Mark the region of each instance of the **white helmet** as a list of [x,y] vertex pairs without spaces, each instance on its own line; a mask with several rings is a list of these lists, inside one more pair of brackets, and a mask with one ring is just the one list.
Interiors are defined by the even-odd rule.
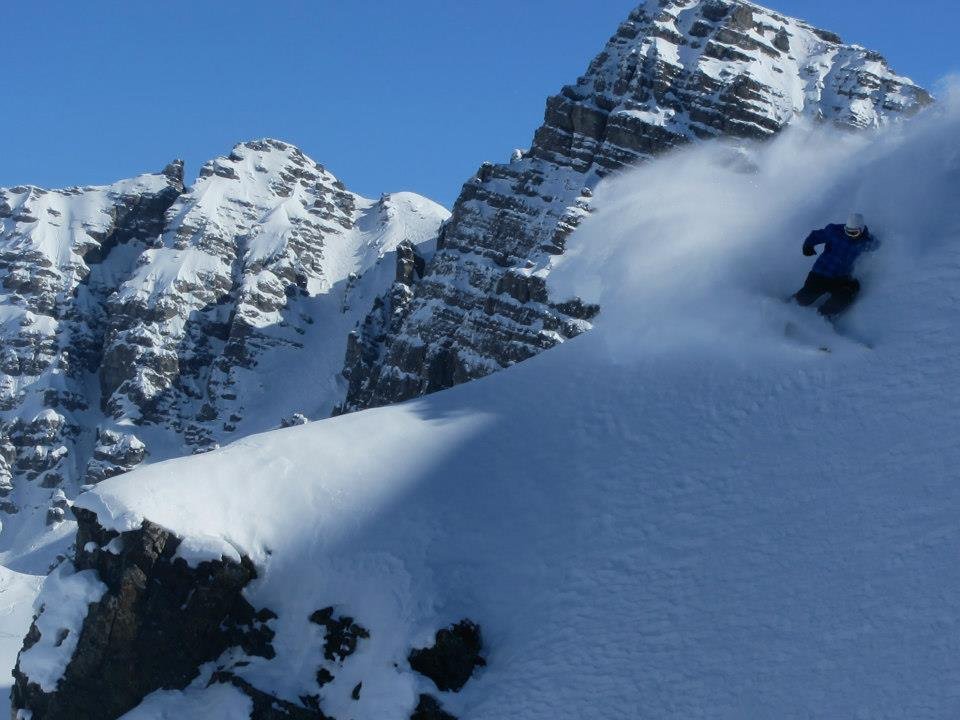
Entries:
[[845,227],[847,234],[854,236],[859,236],[865,228],[864,216],[856,211],[850,214]]

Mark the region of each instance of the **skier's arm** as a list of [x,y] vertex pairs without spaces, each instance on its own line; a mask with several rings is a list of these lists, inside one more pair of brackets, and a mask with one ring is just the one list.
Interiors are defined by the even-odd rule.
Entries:
[[826,243],[825,231],[821,229],[810,233],[804,242],[803,247],[803,251],[804,255],[811,256],[815,254],[815,248],[819,245]]
[[872,252],[877,250],[883,245],[879,238],[869,233],[868,239],[866,245],[864,249],[869,252]]

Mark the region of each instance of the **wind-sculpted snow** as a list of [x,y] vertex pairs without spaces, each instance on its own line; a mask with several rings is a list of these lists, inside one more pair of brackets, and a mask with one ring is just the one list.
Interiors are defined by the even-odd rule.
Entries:
[[325,418],[346,393],[340,374],[350,332],[377,298],[393,288],[397,247],[428,253],[447,210],[418,195],[400,192],[371,201],[350,192],[329,172],[289,144],[270,139],[238,144],[231,154],[205,164],[195,185],[184,189],[182,163],[175,162],[162,172],[107,186],[50,191],[25,186],[0,191],[0,507],[4,512],[0,551],[20,569],[43,571],[64,546],[57,528],[79,486],[126,472],[143,462],[208,449],[224,441],[276,427],[296,413]]
[[879,55],[805,23],[741,0],[649,0],[633,11],[578,81],[547,100],[544,120],[528,150],[517,151],[509,164],[486,163],[464,186],[425,276],[399,308],[386,332],[378,322],[373,332],[360,335],[345,365],[350,387],[345,409],[369,407],[428,393],[493,372],[529,357],[589,328],[594,309],[590,305],[552,303],[544,285],[551,256],[563,253],[566,238],[595,205],[590,192],[601,178],[692,142],[718,137],[749,139],[770,137],[794,121],[805,119],[846,128],[875,128],[916,112],[931,101],[928,93],[892,71]]
[[[505,372],[419,400],[254,436],[212,453],[146,467],[106,481],[78,500],[108,529],[125,531],[148,519],[184,536],[215,537],[255,561],[259,576],[244,592],[249,603],[276,611],[273,660],[228,652],[181,693],[160,690],[142,708],[201,713],[225,690],[211,675],[222,666],[254,687],[295,704],[317,696],[324,713],[337,718],[408,719],[422,694],[438,692],[405,661],[411,649],[429,646],[436,630],[467,618],[482,625],[486,667],[477,670],[460,693],[439,693],[444,710],[464,720],[528,718],[956,717],[960,603],[958,447],[960,348],[956,327],[960,262],[958,107],[949,99],[942,109],[901,128],[857,137],[802,127],[774,142],[735,149],[721,143],[678,153],[597,187],[598,210],[569,240],[570,251],[552,272],[553,293],[603,303],[593,331]],[[861,270],[865,293],[840,328],[874,346],[872,350],[831,330],[814,312],[783,304],[811,266],[799,249],[806,230],[844,217],[852,207],[862,211],[885,247]],[[326,606],[354,619],[370,636],[318,687],[325,638],[310,616]],[[833,347],[830,355],[784,336],[788,318]]]

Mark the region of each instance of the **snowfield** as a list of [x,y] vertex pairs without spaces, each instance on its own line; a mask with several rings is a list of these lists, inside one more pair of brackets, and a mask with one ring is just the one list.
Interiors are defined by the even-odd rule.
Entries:
[[[956,718],[960,712],[960,403],[960,340],[956,320],[960,304],[960,105],[955,96],[906,127],[858,137],[802,127],[767,145],[739,150],[714,143],[660,160],[599,187],[595,207],[550,275],[556,298],[576,294],[603,306],[594,331],[500,374],[416,401],[254,436],[209,454],[152,465],[104,482],[77,500],[109,527],[127,531],[147,518],[191,539],[189,559],[246,553],[262,572],[247,590],[250,603],[276,611],[276,659],[255,658],[234,672],[289,700],[320,692],[325,712],[338,718],[390,720],[409,717],[420,692],[431,692],[461,720],[596,718]],[[813,313],[781,302],[801,284],[812,262],[799,251],[808,230],[844,219],[851,209],[863,211],[885,248],[863,265],[864,294],[836,334]],[[482,625],[487,663],[459,694],[441,693],[406,665],[408,650],[428,644],[436,629],[467,616]],[[156,692],[127,718],[218,717],[211,708],[248,708],[238,690],[205,684],[205,675],[184,692]],[[353,616],[372,633],[321,691],[314,679],[322,658],[322,630],[306,618],[328,604]],[[785,338],[786,321],[800,322],[811,344]],[[364,692],[356,702],[349,692],[362,679]]]

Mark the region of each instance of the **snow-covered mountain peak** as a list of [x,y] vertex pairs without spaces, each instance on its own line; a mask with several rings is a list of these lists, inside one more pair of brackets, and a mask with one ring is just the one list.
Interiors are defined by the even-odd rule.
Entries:
[[374,317],[369,336],[361,334],[345,368],[350,384],[346,408],[355,409],[390,403],[445,388],[510,366],[587,329],[596,307],[553,303],[543,283],[549,257],[563,253],[566,238],[592,210],[591,190],[603,178],[692,142],[724,137],[736,141],[771,137],[796,120],[828,123],[847,129],[875,128],[912,115],[932,101],[927,92],[890,70],[881,56],[800,21],[740,0],[649,0],[632,11],[578,80],[547,100],[544,120],[528,150],[515,152],[508,164],[485,163],[464,186],[422,281],[391,317],[391,331]]
[[307,156],[296,146],[276,139],[264,138],[236,144],[228,155],[216,158],[205,163],[200,169],[198,185],[205,179],[214,176],[229,180],[237,180],[241,185],[256,187],[266,182],[280,195],[284,195],[299,178],[309,182],[321,180],[331,183],[336,182],[335,178],[320,165]]
[[[339,234],[351,228],[358,197],[351,193],[332,175],[292,145],[269,139],[238,144],[230,154],[204,163],[195,184],[169,209],[162,247],[148,252],[144,270],[130,280],[120,294],[123,300],[131,294],[148,294],[141,300],[148,303],[158,293],[169,292],[177,282],[184,289],[196,279],[218,271],[218,264],[229,264],[239,258],[247,269],[261,268],[285,252],[291,244],[301,246],[304,281],[313,281],[311,291],[318,292],[324,284],[319,239],[321,234]],[[209,285],[203,298],[212,299],[225,288]]]
[[[912,114],[932,101],[928,93],[907,79],[891,71],[883,57],[860,46],[846,45],[834,34],[743,0],[650,0],[632,12],[578,83],[565,89],[564,94],[583,108],[610,114],[619,133],[644,128],[661,128],[673,142],[723,135],[762,137],[772,134],[798,117],[829,121],[845,127],[878,127],[904,113]],[[617,143],[632,149],[636,142]],[[646,149],[653,154],[659,149],[654,145]]]
[[[196,182],[169,208],[159,246],[145,250],[139,267],[110,300],[112,324],[100,376],[105,405],[118,421],[126,416],[168,425],[171,414],[188,422],[183,428],[188,445],[195,447],[215,442],[218,432],[235,430],[245,414],[237,384],[252,389],[248,379],[266,351],[302,348],[306,337],[314,336],[318,297],[329,296],[333,306],[342,308],[349,278],[363,273],[403,238],[419,243],[435,234],[447,211],[424,199],[396,204],[386,197],[377,203],[352,193],[339,180],[293,145],[269,138],[237,144],[229,155],[205,163]],[[350,315],[341,311],[340,338],[330,339],[330,327],[320,328],[330,347],[343,348],[350,328],[341,326]],[[333,405],[328,389],[311,398],[310,405]],[[185,359],[183,343],[193,348]]]
[[[16,545],[15,534],[37,532],[46,518],[55,524],[65,516],[53,495],[63,489],[71,496],[80,482],[101,480],[151,458],[187,453],[244,433],[277,426],[293,413],[324,416],[342,399],[343,388],[337,380],[351,330],[373,301],[393,285],[395,272],[387,258],[403,242],[418,246],[433,239],[449,212],[424,198],[403,192],[372,201],[349,191],[339,180],[293,145],[272,138],[239,143],[229,154],[204,164],[194,185],[183,187],[183,161],[174,161],[161,171],[106,186],[51,190],[29,187],[0,190],[0,312],[3,374],[0,378],[0,489],[8,512],[39,507],[10,519],[0,540],[0,551]],[[265,365],[293,378],[287,383],[263,375]]]

